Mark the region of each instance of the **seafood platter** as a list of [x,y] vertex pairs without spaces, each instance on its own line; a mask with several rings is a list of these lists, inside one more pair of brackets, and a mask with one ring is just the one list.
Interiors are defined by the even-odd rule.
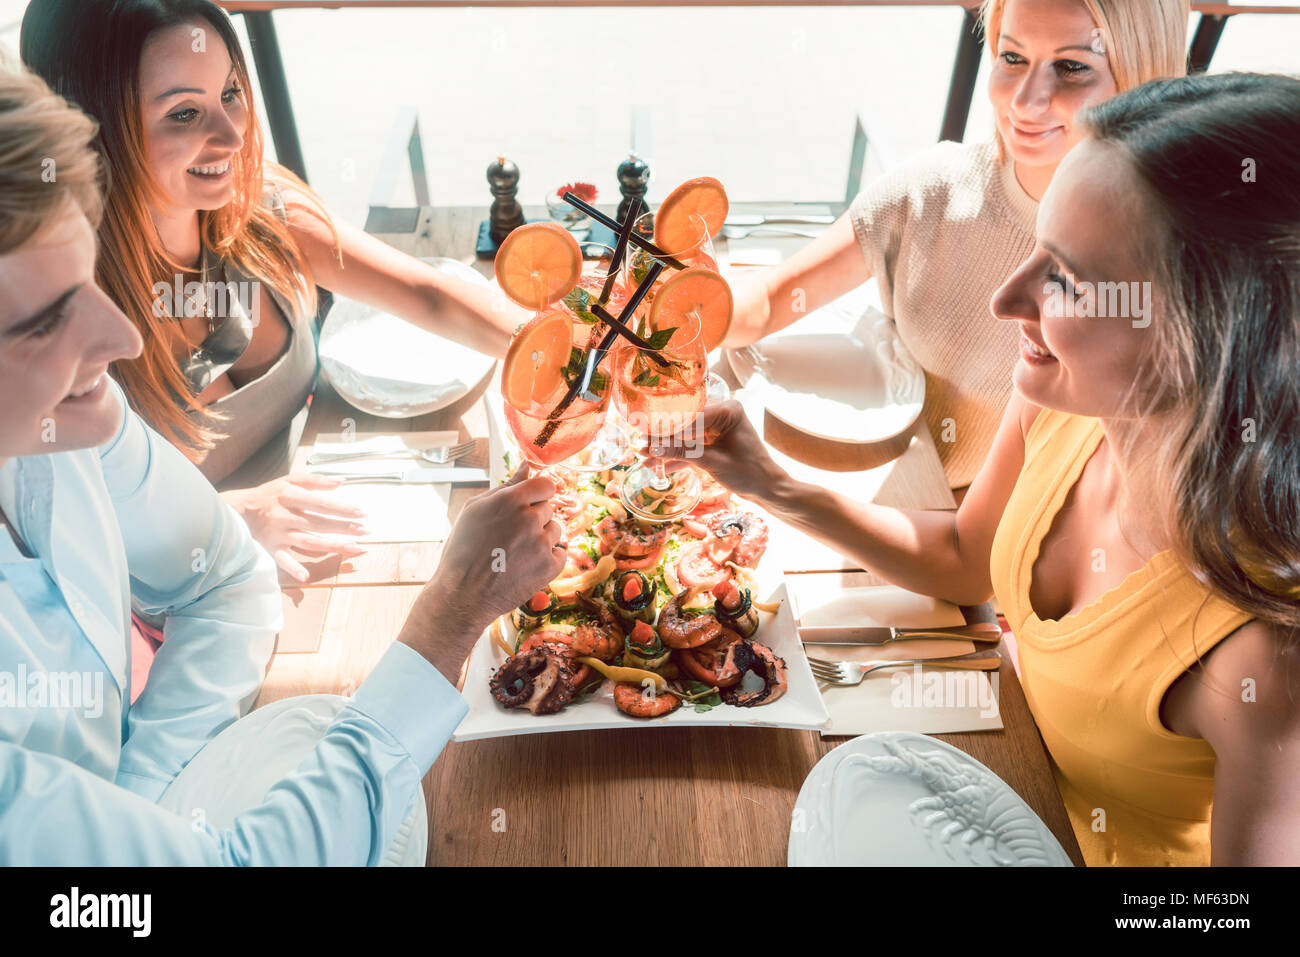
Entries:
[[[551,505],[568,561],[556,579],[488,628],[470,655],[462,689],[470,708],[453,739],[626,726],[740,725],[818,729],[829,720],[800,643],[784,586],[760,569],[769,538],[766,521],[706,474],[688,465],[669,474],[664,460],[648,450],[686,432],[709,401],[708,355],[723,343],[733,315],[733,296],[710,245],[729,209],[724,186],[713,177],[696,177],[676,188],[651,215],[635,200],[616,226],[617,247],[588,264],[571,234],[551,223],[524,224],[503,241],[494,264],[498,285],[509,298],[537,314],[516,330],[500,370],[500,404],[489,398],[495,432],[513,437],[516,450],[556,486]],[[603,215],[570,192],[563,199],[596,218]]]
[[453,740],[470,740],[501,735],[636,726],[703,725],[820,728],[828,717],[800,644],[784,585],[759,572],[768,538],[766,521],[709,478],[697,508],[677,522],[643,524],[619,504],[617,484],[624,470],[616,468],[599,473],[573,473],[554,500],[555,519],[564,525],[569,561],[557,580],[486,630],[469,658],[462,692],[470,707]]

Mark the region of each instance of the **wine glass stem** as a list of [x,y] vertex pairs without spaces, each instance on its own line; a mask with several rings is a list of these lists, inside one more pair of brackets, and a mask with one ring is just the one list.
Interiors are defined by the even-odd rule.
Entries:
[[652,468],[653,478],[651,482],[651,487],[658,491],[662,491],[671,487],[672,481],[667,475],[664,460],[660,458],[656,458],[653,463]]

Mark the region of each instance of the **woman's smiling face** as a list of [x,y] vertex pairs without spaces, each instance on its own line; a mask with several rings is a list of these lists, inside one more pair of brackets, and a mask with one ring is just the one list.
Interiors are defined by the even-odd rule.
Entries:
[[1055,167],[1083,136],[1073,118],[1081,108],[1108,99],[1118,92],[1099,29],[1081,0],[1007,0],[996,43],[996,56],[989,83],[989,94],[998,130],[1012,161],[1031,167]]
[[1151,382],[1153,369],[1147,351],[1153,338],[1152,324],[1161,320],[1152,296],[1154,273],[1142,252],[1159,246],[1160,217],[1127,156],[1115,147],[1086,139],[1064,159],[1038,209],[1037,249],[991,298],[993,316],[1021,325],[1020,358],[1012,374],[1016,390],[1036,405],[1087,416],[1128,417],[1138,412],[1129,401],[1134,383]]
[[216,210],[230,202],[234,194],[233,161],[243,145],[248,116],[229,53],[215,29],[205,24],[187,24],[159,30],[150,37],[142,50],[140,70],[140,97],[145,151],[149,168],[174,211]]

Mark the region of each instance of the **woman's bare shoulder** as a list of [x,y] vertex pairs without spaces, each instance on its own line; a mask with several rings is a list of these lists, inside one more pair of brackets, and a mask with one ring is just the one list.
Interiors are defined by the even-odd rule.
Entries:
[[1289,739],[1300,748],[1300,631],[1256,618],[1243,625],[1216,644],[1201,660],[1198,680],[1192,683],[1183,705],[1190,724],[1219,751],[1254,741]]

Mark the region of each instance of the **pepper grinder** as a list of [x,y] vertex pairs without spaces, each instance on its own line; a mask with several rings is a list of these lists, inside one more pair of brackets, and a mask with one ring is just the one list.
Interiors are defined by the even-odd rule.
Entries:
[[644,201],[650,175],[650,167],[637,155],[633,153],[618,166],[617,173],[620,192],[623,198],[617,210],[617,219],[621,224],[628,214],[634,200],[638,198],[643,200],[642,211],[648,211],[649,207]]
[[518,167],[503,155],[499,155],[495,163],[488,167],[486,175],[493,197],[489,215],[489,232],[491,240],[498,246],[512,230],[525,223],[524,211],[517,200],[519,173]]

